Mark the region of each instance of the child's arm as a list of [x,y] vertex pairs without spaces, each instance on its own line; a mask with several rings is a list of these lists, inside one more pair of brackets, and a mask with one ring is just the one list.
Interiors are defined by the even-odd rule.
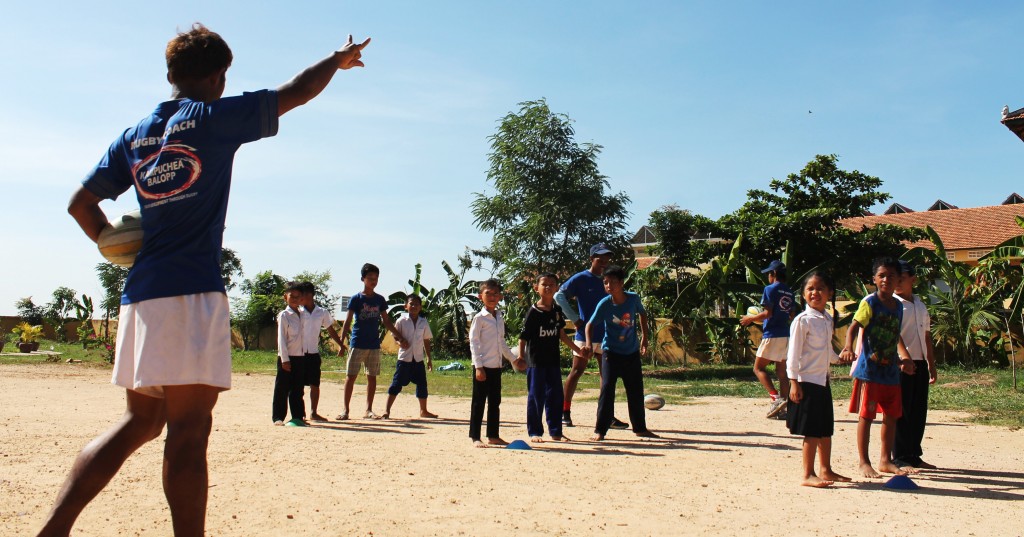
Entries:
[[582,322],[577,312],[570,303],[570,295],[564,290],[560,290],[555,293],[554,298],[555,302],[560,308],[565,316],[573,323],[577,330],[583,329]]
[[354,313],[351,307],[347,312],[346,319],[343,325],[342,332],[340,337],[341,341],[341,348],[339,354],[341,357],[346,351],[346,343],[349,337],[350,331],[352,325]]
[[844,346],[839,355],[841,362],[848,363],[852,362],[855,357],[852,350],[855,341],[858,334],[861,329],[861,325],[858,321],[854,320],[851,324],[847,331]]
[[387,330],[391,333],[395,340],[399,345],[403,349],[408,347],[408,342],[396,328],[394,323],[385,310],[380,317],[382,322]]
[[339,347],[338,356],[344,356],[345,345],[342,339],[338,333],[335,329],[333,325],[327,327],[327,329],[329,336]]
[[915,364],[906,347],[902,337],[900,336],[897,343],[897,351],[899,358],[899,367],[902,372],[908,375],[913,375],[915,371]]
[[802,398],[802,391],[799,386],[799,373],[803,368],[801,361],[803,355],[802,350],[804,342],[804,332],[801,328],[802,323],[798,321],[790,326],[790,333],[789,342],[787,350],[786,371],[787,378],[790,378],[790,386],[789,399],[798,404]]
[[476,316],[471,323],[469,336],[471,355],[471,364],[473,367],[476,380],[482,382],[486,380],[486,374],[484,369],[478,360],[482,350],[482,343],[480,340],[480,325]]
[[423,341],[426,358],[426,365],[428,372],[433,370],[432,364],[431,345],[431,339],[426,337]]
[[559,334],[561,342],[571,349],[575,353],[585,358],[589,358],[587,351],[590,349],[582,349],[577,345],[573,339],[568,336],[564,329],[563,330],[559,330]]
[[641,329],[640,348],[640,355],[646,355],[648,350],[649,328],[647,320],[647,314],[641,311],[638,315]]
[[282,369],[291,372],[291,365],[289,355],[287,348],[287,339],[288,335],[287,328],[287,323],[285,320],[284,311],[278,314],[278,356],[281,362]]
[[926,360],[929,373],[929,383],[934,384],[937,380],[937,370],[934,355],[934,349],[931,331],[927,329],[926,334],[925,348],[926,346]]
[[330,82],[337,71],[365,66],[360,60],[361,52],[370,42],[369,38],[359,44],[355,44],[350,34],[346,43],[342,48],[307,68],[277,89],[278,99],[278,116],[282,116],[289,111],[308,102],[321,93]]

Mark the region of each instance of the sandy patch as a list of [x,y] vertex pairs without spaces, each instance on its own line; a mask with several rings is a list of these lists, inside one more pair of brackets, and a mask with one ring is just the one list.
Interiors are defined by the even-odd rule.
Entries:
[[[210,451],[211,478],[207,534],[237,536],[270,535],[733,535],[744,532],[766,535],[1002,535],[1019,534],[1024,496],[1024,432],[958,423],[956,414],[933,411],[925,445],[925,459],[943,469],[913,477],[922,488],[913,493],[885,490],[881,480],[855,479],[854,483],[823,491],[798,487],[800,439],[789,435],[782,422],[764,419],[764,401],[748,399],[706,398],[648,413],[648,425],[664,438],[645,442],[628,431],[610,431],[609,441],[599,444],[581,441],[590,436],[596,404],[585,400],[573,406],[578,426],[565,433],[577,443],[545,443],[532,450],[473,449],[467,436],[468,400],[431,397],[430,406],[442,419],[416,419],[415,397],[403,392],[393,408],[394,420],[334,422],[302,429],[270,425],[271,376],[236,376],[234,389],[223,395],[216,411]],[[79,365],[51,364],[34,366],[0,365],[0,535],[27,535],[38,529],[79,448],[114,422],[123,410],[123,391],[108,384],[107,370]],[[79,519],[75,536],[170,535],[170,520],[160,484],[162,440],[141,448]],[[836,471],[856,475],[855,422],[838,401],[833,459]],[[506,440],[525,439],[525,398],[506,398],[502,406],[502,434]],[[322,413],[333,419],[341,407],[341,386],[334,383],[323,385]],[[387,395],[378,394],[374,410],[382,411]]]

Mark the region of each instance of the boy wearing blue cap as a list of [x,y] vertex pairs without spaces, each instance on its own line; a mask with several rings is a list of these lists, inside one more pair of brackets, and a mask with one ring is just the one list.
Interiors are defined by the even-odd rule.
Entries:
[[[757,351],[753,368],[755,375],[768,392],[771,399],[767,417],[772,418],[781,416],[785,410],[789,392],[789,380],[785,372],[790,328],[790,322],[794,315],[794,298],[793,293],[786,283],[786,266],[779,260],[774,260],[761,272],[767,274],[769,285],[764,288],[761,303],[763,310],[755,315],[746,315],[740,318],[741,325],[748,326],[756,322],[763,322],[763,335]],[[767,368],[769,362],[774,362],[781,392],[776,390]]]

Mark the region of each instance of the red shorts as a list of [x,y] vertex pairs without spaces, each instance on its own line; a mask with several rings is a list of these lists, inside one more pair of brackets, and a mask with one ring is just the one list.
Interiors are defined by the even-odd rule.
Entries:
[[849,408],[849,413],[856,413],[859,417],[871,420],[875,419],[878,412],[892,418],[898,419],[903,415],[901,389],[900,384],[892,385],[880,384],[855,378]]

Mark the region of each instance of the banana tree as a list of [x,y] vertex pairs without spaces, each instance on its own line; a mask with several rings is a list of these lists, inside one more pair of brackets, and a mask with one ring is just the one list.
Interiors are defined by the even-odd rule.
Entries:
[[917,247],[908,252],[905,257],[925,265],[930,269],[929,286],[926,292],[927,302],[932,321],[932,334],[936,341],[944,344],[951,350],[958,361],[966,365],[983,365],[992,350],[978,334],[1001,329],[1003,324],[1000,316],[1002,289],[997,285],[979,285],[979,273],[968,265],[948,259],[942,240],[929,225],[925,230],[927,237],[934,245],[934,250]]
[[409,295],[419,296],[422,303],[422,314],[426,319],[433,335],[433,346],[443,353],[458,355],[468,355],[468,334],[469,312],[476,311],[482,306],[477,296],[479,281],[465,279],[466,266],[459,272],[455,271],[447,261],[441,261],[442,267],[445,271],[450,285],[439,290],[427,289],[421,281],[422,264],[416,263],[414,278],[408,281],[411,289],[408,293],[402,291],[391,294],[388,301],[390,306],[389,313],[393,318],[404,310],[404,305]]

